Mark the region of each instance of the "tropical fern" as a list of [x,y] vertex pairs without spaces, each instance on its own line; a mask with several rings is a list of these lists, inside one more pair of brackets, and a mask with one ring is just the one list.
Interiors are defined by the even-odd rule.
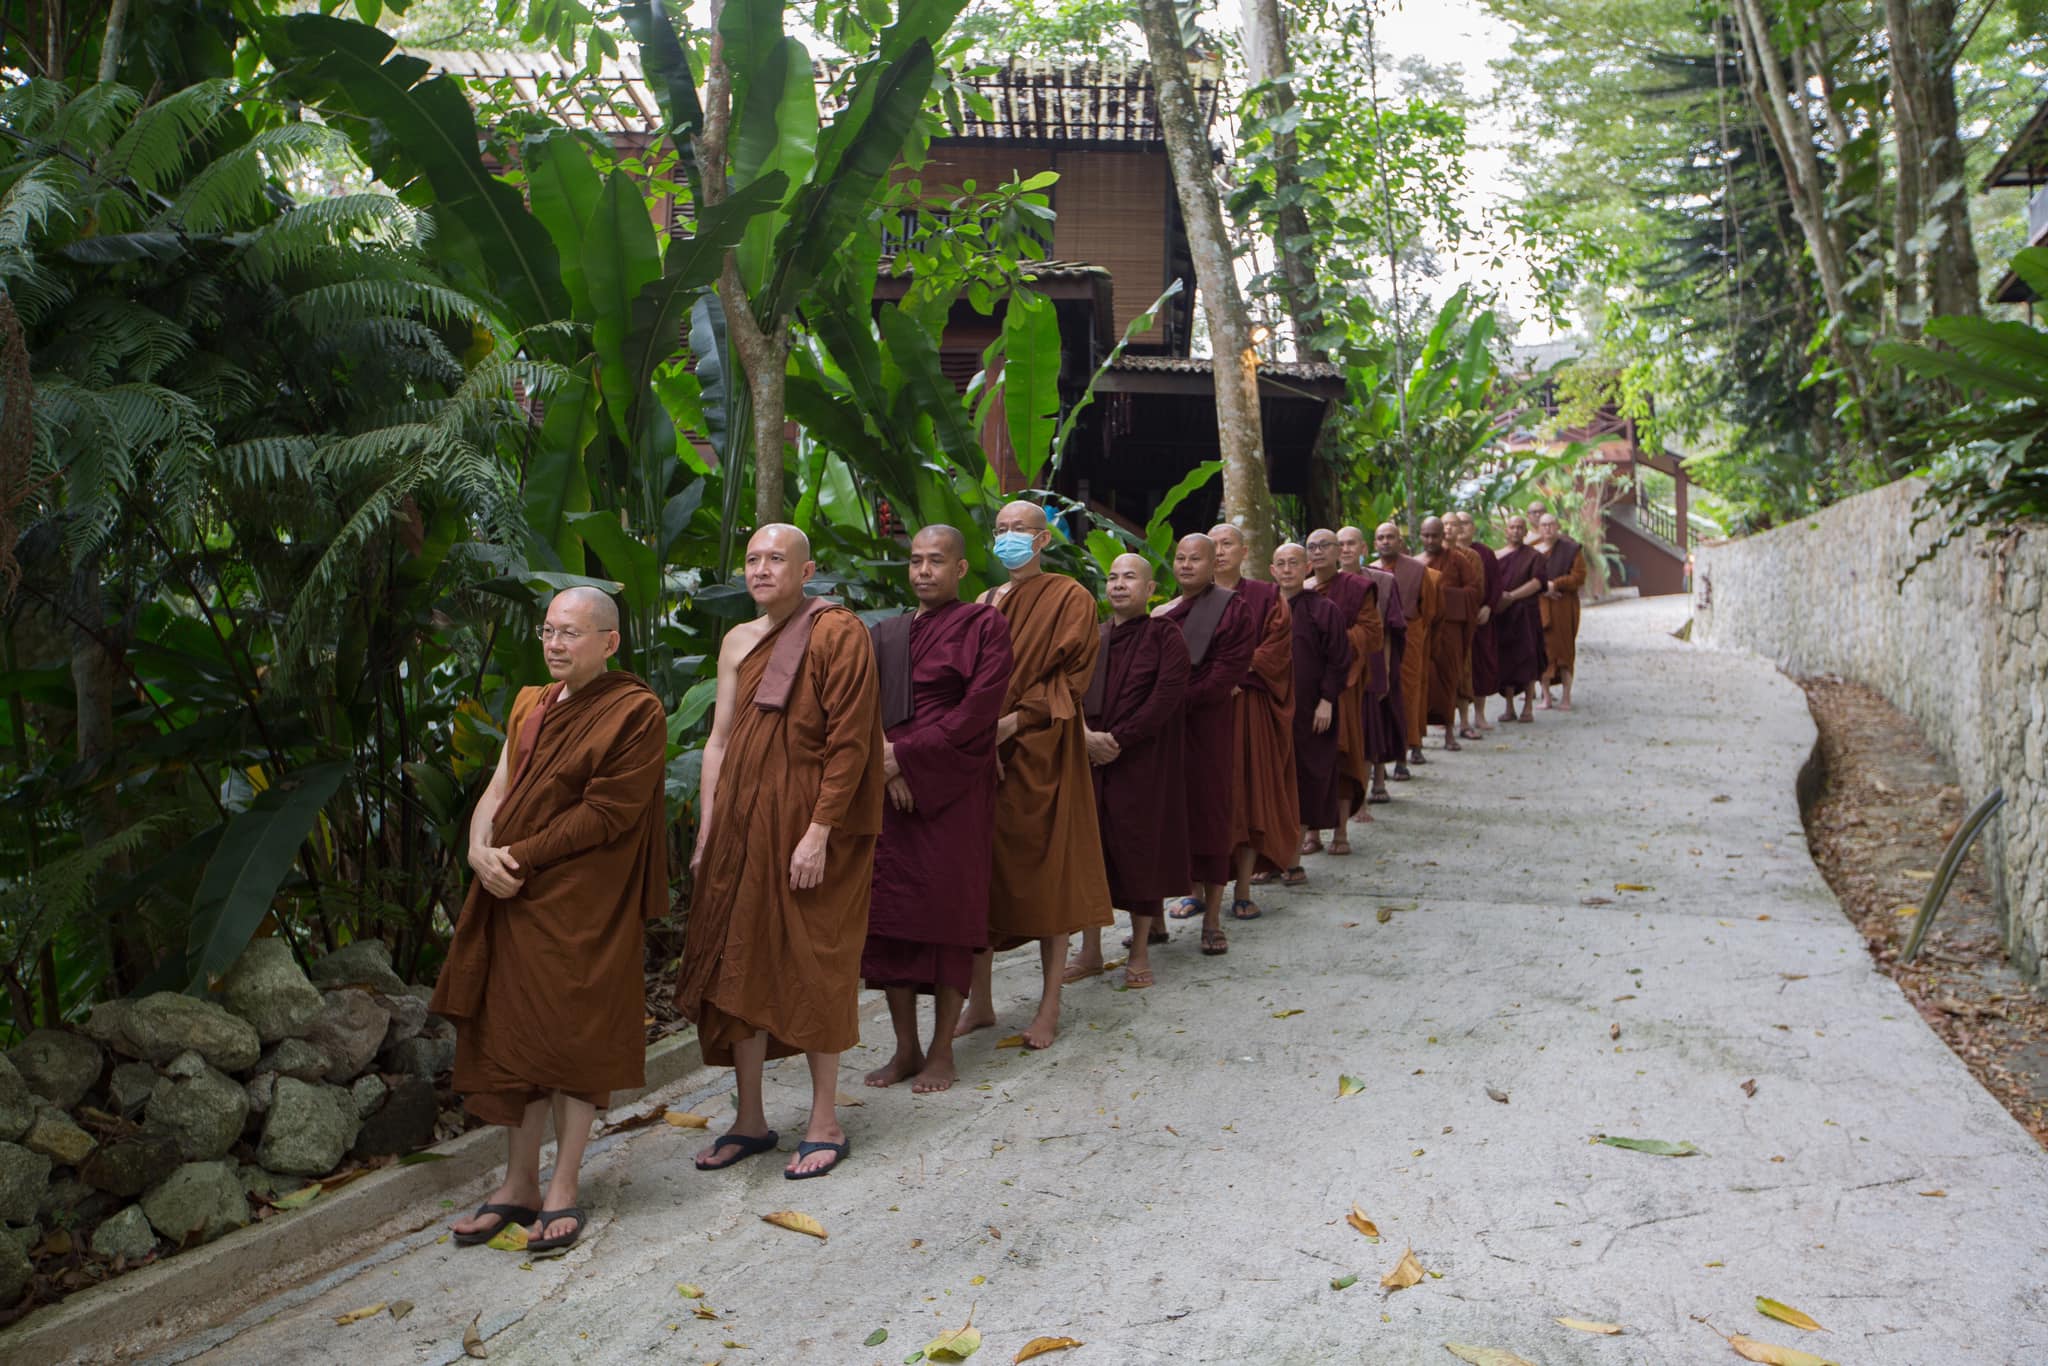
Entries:
[[185,185],[166,216],[169,225],[189,232],[214,233],[263,219],[277,211],[272,177],[287,174],[321,157],[347,152],[347,136],[324,125],[301,122],[280,125],[258,132],[243,145],[214,158]]

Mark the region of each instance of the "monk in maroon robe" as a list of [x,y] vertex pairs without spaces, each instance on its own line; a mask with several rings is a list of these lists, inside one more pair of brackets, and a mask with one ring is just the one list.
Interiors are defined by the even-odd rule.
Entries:
[[[1334,856],[1348,856],[1351,850],[1347,829],[1355,812],[1364,823],[1372,819],[1364,811],[1370,769],[1365,736],[1366,685],[1365,664],[1382,639],[1380,621],[1372,599],[1375,594],[1370,582],[1343,565],[1342,536],[1319,527],[1310,533],[1305,548],[1313,576],[1308,585],[1314,593],[1336,606],[1353,651],[1344,694],[1336,707],[1337,787],[1337,817],[1327,851]],[[1312,826],[1298,847],[1303,855],[1324,852],[1318,827]]]
[[1439,577],[1440,616],[1431,634],[1431,655],[1427,670],[1426,723],[1444,726],[1444,749],[1454,752],[1462,748],[1455,733],[1461,691],[1468,685],[1470,628],[1475,616],[1484,576],[1478,559],[1455,545],[1441,516],[1426,517],[1421,525],[1424,564]]
[[1235,846],[1233,908],[1257,912],[1251,889],[1253,882],[1268,882],[1299,862],[1299,818],[1293,754],[1293,682],[1290,612],[1277,585],[1244,574],[1250,545],[1241,528],[1225,521],[1208,532],[1218,549],[1216,583],[1242,596],[1261,630],[1248,670],[1233,698],[1236,738],[1232,832]]
[[[1198,533],[1183,538],[1176,547],[1174,568],[1181,595],[1160,614],[1181,628],[1192,667],[1184,707],[1187,768],[1191,778],[1188,794],[1190,875],[1199,895],[1182,897],[1168,913],[1175,920],[1202,915],[1201,952],[1214,957],[1228,952],[1228,941],[1220,923],[1223,886],[1232,880],[1232,821],[1235,738],[1234,692],[1241,684],[1257,647],[1261,624],[1242,597],[1215,584],[1216,548],[1210,537]],[[1256,907],[1244,915],[1247,904],[1233,907],[1233,915],[1247,920],[1256,917]]]
[[1484,701],[1497,691],[1497,671],[1493,619],[1499,608],[1500,572],[1496,555],[1491,546],[1479,538],[1474,514],[1462,511],[1456,514],[1459,543],[1480,558],[1483,580],[1481,601],[1475,619],[1470,667],[1461,710],[1468,712],[1471,725],[1481,733],[1494,728],[1486,716]]
[[[872,897],[860,972],[867,985],[885,992],[897,1041],[894,1056],[864,1079],[881,1088],[909,1078],[917,1094],[947,1090],[957,1078],[952,1043],[978,951],[986,951],[996,776],[996,726],[1012,672],[1008,622],[993,606],[959,601],[959,586],[968,569],[964,536],[949,525],[921,529],[910,544],[908,578],[919,608],[871,627],[885,736],[882,757],[888,799],[875,855]],[[921,993],[934,995],[934,1031],[928,1049],[917,1037],[917,996]]]
[[[1336,708],[1343,703],[1354,665],[1350,638],[1335,599],[1305,589],[1309,566],[1306,548],[1288,542],[1275,550],[1271,571],[1290,608],[1295,707],[1293,726],[1296,784],[1300,823],[1296,848],[1305,848],[1311,831],[1341,827],[1338,793],[1339,765]],[[1281,877],[1286,885],[1302,885],[1308,878],[1298,859]]]
[[1371,788],[1367,804],[1385,804],[1391,800],[1386,784],[1391,763],[1397,778],[1406,776],[1405,707],[1400,678],[1407,637],[1407,620],[1394,577],[1376,565],[1366,565],[1360,572],[1373,587],[1375,604],[1381,612],[1383,647],[1366,660],[1367,688],[1365,724],[1367,755],[1371,765]]
[[[1130,913],[1132,927],[1125,986],[1139,990],[1153,984],[1148,947],[1163,930],[1163,899],[1185,890],[1189,865],[1184,710],[1191,667],[1183,633],[1174,623],[1146,612],[1154,584],[1150,564],[1141,556],[1125,553],[1112,562],[1105,591],[1114,618],[1101,626],[1102,649],[1083,704],[1086,742],[1094,776],[1096,804],[1112,903]],[[1100,941],[1093,944],[1099,972]]]
[[[1500,721],[1532,722],[1535,688],[1544,668],[1543,636],[1538,597],[1545,589],[1543,557],[1535,549],[1524,544],[1528,525],[1522,516],[1511,516],[1506,523],[1505,548],[1496,555],[1500,571],[1500,609],[1493,622],[1496,651],[1496,691],[1509,704]],[[1514,701],[1518,694],[1523,698],[1520,716],[1515,714]]]

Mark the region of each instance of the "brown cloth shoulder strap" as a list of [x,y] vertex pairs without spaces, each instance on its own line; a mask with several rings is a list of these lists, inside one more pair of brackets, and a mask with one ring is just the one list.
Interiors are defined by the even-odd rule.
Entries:
[[1206,656],[1221,618],[1233,597],[1233,590],[1213,585],[1209,592],[1188,609],[1181,622],[1181,628],[1189,651],[1191,666],[1199,667]]
[[823,597],[810,599],[785,622],[775,638],[770,659],[754,695],[754,705],[761,711],[780,711],[785,709],[805,656],[817,616],[837,603]]
[[912,679],[911,641],[915,615],[907,613],[878,622],[871,630],[876,657],[882,728],[885,732],[911,720],[914,712]]
[[523,720],[515,749],[513,766],[508,786],[516,786],[535,749],[541,726],[549,707],[561,696],[562,684],[557,682],[549,685]]
[[1106,703],[1107,681],[1111,637],[1115,623],[1111,621],[1104,621],[1099,628],[1099,638],[1100,646],[1094,670],[1084,694],[1082,708],[1084,716],[1100,716]]

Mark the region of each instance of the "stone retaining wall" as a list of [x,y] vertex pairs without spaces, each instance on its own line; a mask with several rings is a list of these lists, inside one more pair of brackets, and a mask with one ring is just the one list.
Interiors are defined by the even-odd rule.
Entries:
[[2044,781],[2044,753],[2048,753],[2048,626],[2042,618],[2043,585],[2048,582],[2048,535],[2036,529],[1994,543],[1979,538],[1947,547],[1898,589],[1899,576],[1933,539],[1931,528],[1909,532],[1919,482],[1908,479],[1838,504],[1808,518],[1749,538],[1700,545],[1695,552],[1693,641],[1704,646],[1756,652],[1793,675],[1833,674],[1871,686],[1911,717],[1955,766],[1970,805],[2001,785],[2007,801],[1986,835],[1986,856],[2000,894],[2010,954],[2023,971],[2040,981],[2048,948],[2048,781]]

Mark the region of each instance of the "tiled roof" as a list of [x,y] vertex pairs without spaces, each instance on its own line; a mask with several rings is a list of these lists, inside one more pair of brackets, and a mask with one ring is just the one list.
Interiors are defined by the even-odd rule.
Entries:
[[607,59],[598,75],[585,75],[580,62],[564,60],[556,52],[443,50],[418,48],[405,51],[430,63],[433,69],[484,84],[509,81],[523,103],[569,127],[599,129],[610,133],[650,131],[663,123],[658,102],[641,72],[637,51],[622,50],[617,60]]
[[[1142,373],[1210,374],[1213,369],[1213,358],[1140,355],[1125,354],[1112,363],[1111,370]],[[1340,380],[1344,377],[1341,368],[1331,363],[1310,361],[1261,361],[1258,368],[1262,375],[1278,379],[1309,380]]]

